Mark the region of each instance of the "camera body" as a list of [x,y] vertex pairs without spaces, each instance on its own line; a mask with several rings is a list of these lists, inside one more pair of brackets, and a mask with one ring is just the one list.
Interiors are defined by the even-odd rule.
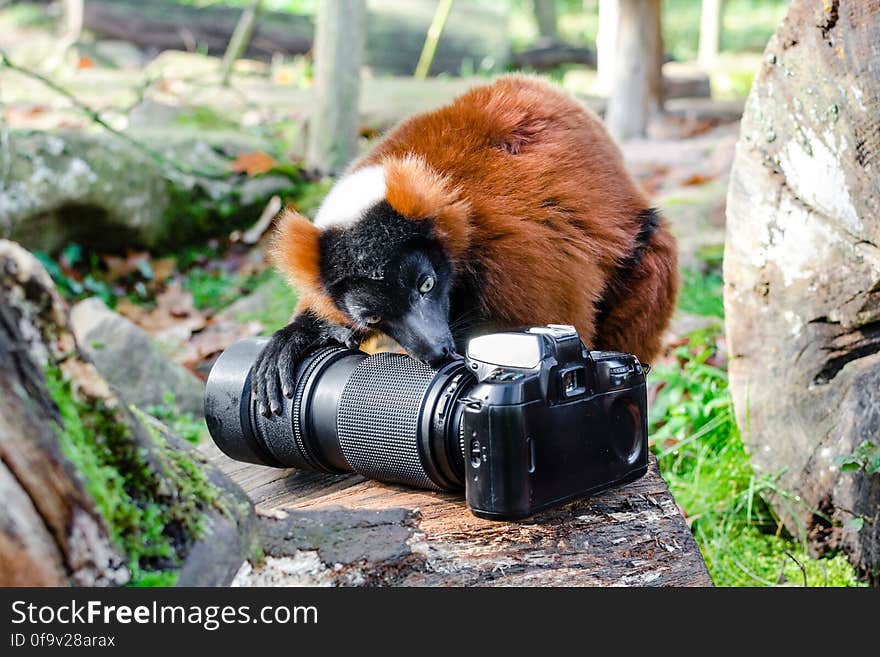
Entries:
[[468,346],[467,365],[478,381],[460,401],[464,408],[461,423],[465,455],[465,483],[467,504],[476,516],[505,521],[522,518],[558,504],[639,478],[646,472],[648,455],[645,369],[635,356],[614,352],[587,351],[572,326],[550,325],[474,338]]
[[331,473],[356,472],[372,479],[436,490],[464,491],[468,505],[475,515],[494,520],[518,520],[549,507],[639,478],[648,469],[645,369],[635,356],[614,352],[588,351],[572,326],[550,325],[484,335],[470,341],[465,360],[458,359],[435,370],[403,354],[383,353],[371,355],[337,346],[315,349],[297,364],[292,397],[285,398],[282,415],[260,416],[251,393],[251,367],[266,341],[263,337],[240,340],[225,351],[213,365],[206,387],[205,411],[208,427],[216,446],[233,459],[277,467],[309,469]]

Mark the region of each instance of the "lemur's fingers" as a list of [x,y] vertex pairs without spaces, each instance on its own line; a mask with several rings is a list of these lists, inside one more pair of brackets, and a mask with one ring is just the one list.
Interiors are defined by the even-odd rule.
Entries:
[[281,388],[284,395],[289,398],[293,398],[293,392],[295,388],[295,367],[298,360],[299,351],[293,341],[288,341],[281,347],[277,364],[277,371],[281,381]]
[[277,416],[281,416],[283,407],[281,402],[279,376],[279,363],[276,355],[275,362],[271,363],[265,374],[267,401],[270,411]]
[[258,412],[265,417],[269,416],[269,409],[267,385],[267,375],[269,368],[274,369],[275,353],[275,341],[271,340],[264,348],[259,357],[252,375],[252,383]]

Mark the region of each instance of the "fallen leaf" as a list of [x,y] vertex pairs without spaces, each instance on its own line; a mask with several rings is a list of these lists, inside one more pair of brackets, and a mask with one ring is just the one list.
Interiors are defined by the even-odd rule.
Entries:
[[125,257],[106,254],[100,257],[107,269],[107,279],[112,282],[116,281],[129,275],[136,272],[141,272],[145,278],[149,279],[153,277],[153,271],[150,265],[150,256],[148,252],[137,252],[129,250]]
[[713,178],[705,176],[695,173],[682,180],[682,186],[696,186],[705,184],[711,181]]
[[176,268],[177,262],[176,258],[172,257],[165,257],[152,260],[151,263],[153,273],[155,281],[163,281],[171,277],[174,273]]
[[82,69],[89,69],[94,68],[95,64],[91,58],[84,56],[79,56],[77,63],[77,68]]
[[173,332],[179,341],[185,341],[192,333],[206,327],[207,317],[195,308],[191,293],[185,290],[180,281],[174,281],[161,293],[156,298],[156,306],[148,311],[124,297],[117,302],[117,311],[127,317],[143,329],[154,336],[158,336],[165,332]]
[[250,177],[269,172],[275,165],[275,158],[262,151],[255,151],[240,154],[229,164],[230,170],[240,173],[245,173]]
[[276,71],[273,75],[272,82],[278,85],[288,85],[292,83],[294,78],[293,72],[288,69],[281,69]]
[[115,309],[120,314],[137,324],[140,324],[140,322],[147,312],[143,307],[133,302],[127,297],[122,297],[117,300]]

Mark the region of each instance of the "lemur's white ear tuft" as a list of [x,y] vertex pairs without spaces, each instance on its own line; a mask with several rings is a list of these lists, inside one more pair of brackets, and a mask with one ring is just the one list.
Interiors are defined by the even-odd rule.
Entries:
[[357,222],[372,207],[384,199],[386,194],[385,172],[382,166],[372,165],[355,171],[341,178],[332,188],[320,206],[315,218],[315,225],[322,229],[333,226],[346,226]]
[[423,158],[411,155],[400,158],[389,158],[384,161],[386,188],[386,199],[391,206],[404,217],[412,221],[433,220],[437,236],[453,263],[461,257],[468,247],[471,230],[469,204],[461,197],[460,190],[428,164]]
[[302,215],[287,207],[279,217],[276,230],[269,252],[272,262],[288,279],[300,295],[299,308],[307,307],[317,314],[327,319],[343,325],[350,323],[347,317],[338,309],[324,289],[320,274],[320,229]]

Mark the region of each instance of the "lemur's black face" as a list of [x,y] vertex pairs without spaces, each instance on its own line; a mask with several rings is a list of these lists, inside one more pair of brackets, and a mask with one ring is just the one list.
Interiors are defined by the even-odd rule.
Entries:
[[379,331],[392,337],[412,356],[433,366],[439,366],[455,352],[455,346],[449,323],[450,292],[452,281],[450,264],[438,243],[430,237],[430,222],[414,222],[402,218],[385,204],[381,204],[355,226],[343,229],[329,229],[322,235],[321,254],[322,276],[335,303],[362,329]]
[[454,343],[449,326],[449,267],[442,255],[427,248],[416,247],[403,253],[397,263],[393,263],[383,280],[356,279],[349,282],[341,295],[342,304],[347,313],[362,327],[378,330],[392,337],[412,356],[434,366],[439,365],[454,352]]

